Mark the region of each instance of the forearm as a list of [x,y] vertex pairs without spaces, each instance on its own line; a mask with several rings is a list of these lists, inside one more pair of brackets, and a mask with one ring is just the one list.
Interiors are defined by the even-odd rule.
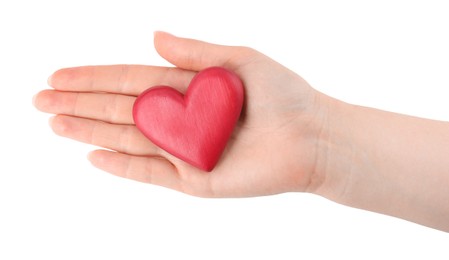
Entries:
[[449,123],[424,119],[387,112],[374,109],[349,105],[338,101],[333,101],[329,111],[328,126],[322,135],[321,149],[326,151],[325,164],[320,170],[325,173],[322,184],[316,192],[337,202],[351,206],[394,216],[443,230],[449,231]]

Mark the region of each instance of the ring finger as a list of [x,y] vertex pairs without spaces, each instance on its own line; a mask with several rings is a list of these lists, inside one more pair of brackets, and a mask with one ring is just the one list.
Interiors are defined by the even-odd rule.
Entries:
[[161,150],[155,145],[141,134],[137,127],[130,125],[121,125],[111,124],[100,121],[63,115],[57,115],[50,120],[50,125],[55,133],[61,136],[76,140],[82,142],[102,147],[124,153],[128,154],[145,156],[150,155],[161,155]]

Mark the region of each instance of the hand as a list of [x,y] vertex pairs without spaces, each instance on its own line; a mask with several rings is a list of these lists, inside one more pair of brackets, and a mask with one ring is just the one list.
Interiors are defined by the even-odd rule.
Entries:
[[[189,39],[178,38],[158,31],[155,35],[155,48],[161,56],[177,67],[173,68],[134,65],[92,66],[63,69],[54,73],[48,81],[53,90],[44,90],[36,95],[34,103],[39,110],[57,115],[51,121],[51,126],[56,134],[116,151],[96,150],[89,154],[89,158],[94,166],[118,176],[163,186],[196,196],[207,197],[237,197],[266,195],[294,191],[304,191],[316,189],[316,164],[319,159],[318,139],[325,121],[327,97],[315,91],[300,77],[257,51],[243,47],[220,46]],[[206,173],[187,164],[154,145],[140,133],[134,124],[132,116],[132,106],[137,95],[152,85],[169,85],[184,93],[195,72],[211,66],[221,66],[229,69],[240,75],[245,87],[245,103],[241,117],[220,160],[212,172]]]
[[[446,158],[449,153],[449,123],[417,118],[348,104],[326,96],[314,90],[300,77],[257,51],[243,47],[220,46],[189,39],[178,38],[165,33],[155,33],[155,46],[159,54],[177,67],[171,68],[148,66],[95,66],[63,69],[56,72],[48,81],[55,90],[44,90],[36,95],[34,103],[42,111],[57,114],[51,121],[51,127],[59,135],[116,151],[98,150],[90,153],[89,158],[94,166],[118,176],[163,186],[196,196],[207,197],[236,197],[265,195],[295,191],[309,191],[323,196],[342,204],[395,216],[449,232],[449,194],[447,190],[449,166]],[[138,131],[133,122],[132,107],[137,95],[149,87],[156,85],[169,85],[184,93],[195,72],[211,66],[221,66],[238,73],[245,86],[245,101],[242,115],[220,160],[212,172],[206,173],[187,164],[155,146]]]

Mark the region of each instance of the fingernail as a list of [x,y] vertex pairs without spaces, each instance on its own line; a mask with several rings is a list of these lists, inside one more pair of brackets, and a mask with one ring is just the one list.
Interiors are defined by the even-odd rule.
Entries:
[[49,76],[47,80],[47,83],[50,87],[52,84],[52,77],[54,75]]
[[158,30],[154,31],[153,33],[155,37],[157,34],[164,34],[172,36],[174,35],[167,32]]
[[35,94],[32,98],[32,102],[33,106],[36,106],[36,100],[37,94]]
[[92,162],[92,160],[93,154],[92,156],[93,152],[94,151],[90,151],[87,155],[87,159],[91,162]]
[[55,116],[51,116],[48,121],[48,123],[51,127],[52,126]]

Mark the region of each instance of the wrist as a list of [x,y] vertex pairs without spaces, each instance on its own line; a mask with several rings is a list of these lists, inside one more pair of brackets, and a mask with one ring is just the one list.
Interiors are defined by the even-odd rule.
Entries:
[[314,168],[307,191],[327,198],[332,200],[337,201],[345,191],[347,183],[346,183],[348,174],[351,170],[353,157],[354,157],[353,133],[355,106],[349,104],[333,98],[323,95],[321,99],[319,118],[320,124],[316,137],[316,158]]
[[327,97],[321,103],[320,126],[317,130],[315,145],[316,157],[312,173],[306,191],[322,196],[341,204],[406,219],[414,222],[444,230],[449,230],[447,219],[449,211],[448,202],[447,184],[449,179],[447,174],[448,164],[445,156],[449,153],[449,148],[445,144],[449,139],[449,127],[448,123],[403,115],[365,107],[352,105]]

